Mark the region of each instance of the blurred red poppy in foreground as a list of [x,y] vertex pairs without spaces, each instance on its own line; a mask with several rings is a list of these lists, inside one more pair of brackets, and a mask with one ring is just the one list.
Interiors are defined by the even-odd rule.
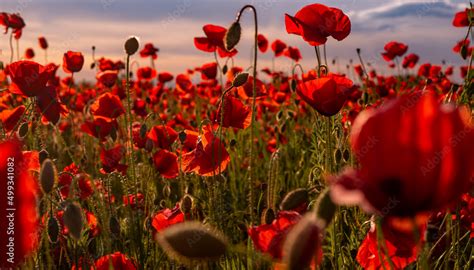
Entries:
[[263,253],[269,254],[271,256],[275,259],[282,259],[282,250],[284,241],[287,235],[290,230],[301,218],[300,214],[296,212],[290,211],[280,211],[274,221],[270,224],[265,224],[258,226],[250,227],[248,230],[249,237],[251,238],[254,245],[257,250]]
[[22,105],[12,109],[8,110],[4,110],[0,112],[0,121],[2,122],[2,126],[4,130],[8,132],[14,129],[15,128],[22,116],[26,109],[24,105]]
[[338,41],[345,39],[351,33],[351,23],[349,18],[340,9],[326,6],[321,4],[312,4],[304,7],[296,13],[297,14],[293,17],[285,13],[285,21],[286,29],[289,34],[295,34],[300,36],[312,46],[316,46],[324,44],[327,42],[327,37],[331,36]]
[[297,89],[297,94],[307,103],[323,115],[330,116],[337,114],[343,106],[347,98],[345,93],[349,91],[353,84],[351,80],[339,75],[333,74],[328,74],[328,76],[309,80],[298,84]]
[[63,61],[63,70],[67,73],[73,73],[78,72],[82,69],[84,62],[84,56],[79,52],[78,52],[69,51],[64,54]]
[[401,97],[378,108],[362,112],[355,121],[351,135],[351,145],[360,165],[359,170],[348,169],[337,177],[332,177],[332,197],[335,202],[344,203],[357,203],[367,211],[374,212],[387,216],[412,217],[418,213],[442,209],[458,199],[465,190],[470,190],[474,168],[474,130],[470,121],[469,112],[455,107],[453,104],[440,104],[434,95],[417,93]]
[[32,253],[37,246],[37,229],[38,219],[36,209],[36,201],[37,187],[27,168],[28,162],[22,152],[20,142],[16,141],[5,141],[0,143],[0,184],[2,188],[0,207],[0,226],[2,230],[0,233],[0,250],[2,257],[0,264],[0,269],[7,269],[14,268],[24,260],[26,256]]

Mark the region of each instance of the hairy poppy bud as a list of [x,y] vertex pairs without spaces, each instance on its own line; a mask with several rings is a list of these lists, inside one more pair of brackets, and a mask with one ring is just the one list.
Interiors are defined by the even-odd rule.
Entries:
[[47,150],[43,149],[39,152],[39,163],[42,164],[43,164],[43,160],[44,162],[49,156],[49,152],[48,154]]
[[67,206],[63,216],[64,225],[68,228],[69,232],[70,235],[77,240],[81,237],[82,230],[84,226],[84,222],[81,207],[76,203],[69,203]]
[[323,221],[325,226],[328,226],[334,217],[336,210],[336,206],[331,199],[329,192],[329,189],[325,189],[319,196],[316,205],[316,216]]
[[233,23],[227,31],[225,37],[225,44],[226,50],[231,51],[238,43],[240,39],[241,35],[241,27],[239,22],[237,21]]
[[42,189],[45,194],[49,194],[53,189],[54,186],[57,181],[57,172],[56,168],[54,164],[50,159],[46,159],[42,164],[40,172],[40,184]]
[[197,261],[201,261],[206,262],[213,259],[216,259],[225,254],[227,247],[227,240],[219,233],[214,229],[202,224],[198,222],[183,222],[185,223],[176,224],[166,229],[161,233],[158,236],[157,240],[169,257],[182,261],[188,264]]
[[302,188],[298,189],[296,189],[290,192],[285,196],[280,205],[280,210],[284,211],[293,210],[297,208],[298,208],[304,204],[307,204],[309,199],[308,192],[306,189]]
[[240,73],[236,75],[232,83],[233,88],[234,87],[238,87],[244,85],[247,81],[249,77],[249,74],[245,72],[244,73]]
[[48,240],[53,244],[58,242],[60,230],[61,230],[60,225],[58,221],[55,217],[51,216],[50,216],[48,220],[48,231],[47,229]]
[[139,47],[139,41],[137,37],[133,36],[132,36],[128,38],[124,45],[125,51],[128,55],[132,55],[136,53],[138,51]]
[[28,123],[24,122],[26,123],[21,124],[19,129],[18,130],[18,135],[20,138],[24,138],[27,134],[29,130]]

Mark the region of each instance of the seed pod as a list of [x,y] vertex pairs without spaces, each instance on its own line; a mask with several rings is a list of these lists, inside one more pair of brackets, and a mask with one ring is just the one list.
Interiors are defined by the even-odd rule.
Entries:
[[49,242],[53,244],[57,243],[59,239],[59,234],[61,229],[58,221],[54,216],[50,216],[48,220],[48,231],[47,229],[48,238]]
[[39,152],[39,163],[42,164],[43,164],[43,163],[49,156],[49,152],[48,154],[47,150],[43,149]]
[[284,211],[293,210],[301,206],[306,203],[307,205],[309,198],[308,193],[306,189],[302,188],[298,189],[296,189],[290,192],[285,196],[280,205],[280,210]]
[[273,209],[272,208],[268,208],[264,210],[262,214],[261,221],[262,224],[271,224],[275,218],[275,213]]
[[29,127],[27,122],[21,124],[18,130],[18,135],[20,138],[24,138],[27,134],[29,130]]
[[336,206],[331,199],[329,189],[326,189],[320,194],[317,200],[315,209],[317,218],[324,222],[324,227],[328,226],[330,224],[334,217],[337,208]]
[[168,256],[175,259],[188,264],[195,262],[205,262],[217,259],[221,256],[224,255],[227,249],[227,240],[222,235],[212,228],[195,221],[176,224],[157,235],[157,240]]
[[319,265],[321,259],[322,233],[322,229],[313,213],[307,213],[290,231],[284,243],[283,250],[284,256],[283,260],[287,266],[287,269],[292,270],[307,269],[310,265],[313,258],[317,257],[316,265]]
[[119,238],[121,233],[120,223],[119,221],[116,217],[112,216],[109,220],[109,227],[111,234],[117,238]]
[[124,45],[125,52],[129,55],[133,55],[134,54],[138,51],[139,45],[139,41],[137,37],[133,36],[132,36],[128,38]]
[[240,40],[241,34],[241,27],[239,22],[237,21],[235,21],[229,28],[226,33],[224,40],[225,42],[225,46],[227,51],[231,51],[237,45]]
[[77,240],[81,237],[81,235],[84,225],[84,221],[81,206],[77,203],[69,203],[67,206],[63,216],[64,225],[68,228],[69,232],[70,235]]
[[180,210],[185,214],[186,214],[190,213],[193,207],[194,203],[194,199],[188,194],[185,194],[181,200],[180,205]]
[[248,73],[244,72],[237,74],[234,79],[232,83],[233,88],[234,87],[238,87],[243,85],[248,81],[249,75]]
[[50,159],[46,159],[42,164],[40,172],[40,184],[42,189],[45,194],[49,194],[53,189],[57,180],[57,172],[56,168],[54,164]]

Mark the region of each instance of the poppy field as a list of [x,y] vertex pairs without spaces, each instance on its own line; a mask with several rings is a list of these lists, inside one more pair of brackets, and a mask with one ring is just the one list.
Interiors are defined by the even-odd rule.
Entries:
[[[187,70],[176,74],[155,67],[160,55],[159,45],[133,36],[123,38],[123,58],[113,59],[98,54],[93,43],[90,51],[64,51],[62,62],[48,60],[48,51],[52,49],[47,36],[38,36],[37,47],[18,51],[24,32],[28,31],[28,18],[16,13],[0,12],[1,42],[9,45],[8,60],[0,64],[0,269],[313,269],[474,269],[474,126],[473,122],[474,92],[473,48],[474,7],[467,2],[464,10],[452,14],[451,26],[464,32],[449,50],[465,63],[460,66],[438,64],[410,51],[410,44],[394,37],[381,46],[385,49],[377,54],[389,71],[383,72],[366,60],[364,47],[353,51],[353,60],[344,69],[336,68],[336,61],[328,57],[327,48],[336,43],[343,44],[351,33],[351,16],[338,7],[315,3],[301,6],[296,14],[284,14],[285,33],[299,38],[314,52],[311,66],[303,65],[300,48],[260,32],[259,21],[260,10],[253,5],[245,5],[230,18],[227,25],[205,24],[188,45],[195,51],[208,54],[213,61],[200,63],[189,61]],[[234,63],[242,54],[243,32],[252,34],[251,60],[246,67]],[[291,60],[291,68],[283,70],[258,63],[263,54]],[[86,70],[94,71],[95,78],[77,79]],[[146,60],[147,65],[137,64],[136,59]]]

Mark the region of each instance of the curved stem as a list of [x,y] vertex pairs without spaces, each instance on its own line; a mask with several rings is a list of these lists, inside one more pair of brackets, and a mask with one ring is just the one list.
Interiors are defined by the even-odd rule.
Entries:
[[317,69],[318,74],[318,78],[322,76],[319,75],[321,75],[320,73],[321,65],[321,61],[320,52],[318,46],[313,47],[315,48],[315,52],[317,57],[318,65],[318,71]]
[[11,56],[10,54],[10,65],[13,61],[14,54],[13,43],[13,33],[11,33],[10,35],[9,42]]

